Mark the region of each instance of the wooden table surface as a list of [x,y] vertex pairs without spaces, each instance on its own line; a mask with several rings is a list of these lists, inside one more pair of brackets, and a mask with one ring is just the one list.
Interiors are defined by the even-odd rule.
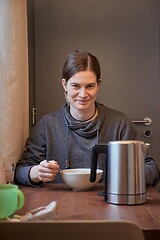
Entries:
[[147,203],[140,205],[129,206],[121,205],[115,205],[105,202],[103,197],[97,195],[98,192],[103,192],[103,185],[99,184],[98,183],[96,187],[89,191],[73,191],[68,187],[64,184],[53,184],[49,183],[39,188],[35,188],[24,186],[19,186],[25,196],[25,203],[24,207],[20,210],[15,213],[19,215],[24,215],[31,210],[48,204],[52,201],[57,201],[57,213],[59,221],[76,220],[128,220],[132,221],[138,225],[144,232],[146,240],[152,239],[156,239],[160,237],[160,194],[157,190],[152,187],[147,187]]

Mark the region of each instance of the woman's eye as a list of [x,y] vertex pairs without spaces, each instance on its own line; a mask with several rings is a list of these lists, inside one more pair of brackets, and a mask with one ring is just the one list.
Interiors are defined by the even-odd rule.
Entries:
[[88,84],[87,89],[92,89],[96,86],[93,84],[89,85]]
[[[73,84],[71,85],[73,89],[80,89],[82,87],[78,84]],[[95,84],[88,84],[90,85],[86,85],[85,88],[91,90],[89,89],[93,89],[95,86]]]
[[71,86],[74,88],[77,89],[79,88],[79,85],[77,84],[75,84]]

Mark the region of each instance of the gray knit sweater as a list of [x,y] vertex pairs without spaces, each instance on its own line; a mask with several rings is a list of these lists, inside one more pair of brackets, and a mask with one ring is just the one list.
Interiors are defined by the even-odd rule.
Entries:
[[[57,161],[61,169],[66,168],[66,160],[69,160],[70,168],[86,168],[91,167],[91,157],[93,144],[102,143],[108,143],[109,141],[124,140],[133,140],[137,139],[137,132],[135,127],[125,114],[123,113],[107,107],[101,104],[96,102],[99,114],[97,118],[90,122],[86,123],[79,123],[73,119],[69,112],[69,107],[67,104],[61,109],[59,111],[48,114],[41,118],[34,128],[31,134],[26,141],[26,149],[21,158],[17,164],[15,175],[15,182],[18,183],[33,186],[41,186],[43,183],[33,184],[29,178],[29,172],[31,167],[38,164],[44,159]],[[155,162],[152,158],[146,158],[146,183],[150,185],[155,185],[159,179],[159,171]],[[103,154],[98,161],[98,167],[103,169],[105,158]],[[63,182],[59,172],[53,182]]]

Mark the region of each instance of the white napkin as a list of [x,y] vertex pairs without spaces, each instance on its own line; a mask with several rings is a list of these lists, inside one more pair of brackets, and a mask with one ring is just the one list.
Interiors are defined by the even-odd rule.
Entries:
[[42,221],[46,220],[45,221],[51,220],[55,220],[57,219],[57,215],[56,210],[57,203],[56,201],[52,201],[52,202],[45,206],[42,206],[38,208],[34,209],[30,211],[25,215],[20,217],[20,221],[39,221],[44,220]]
[[57,203],[56,201],[52,201],[52,202],[45,206],[42,206],[38,208],[32,210],[26,213],[26,214],[22,216],[18,215],[15,214],[10,217],[6,218],[7,221],[17,222],[30,221],[43,221],[41,220],[50,221],[57,220],[58,217],[56,211]]

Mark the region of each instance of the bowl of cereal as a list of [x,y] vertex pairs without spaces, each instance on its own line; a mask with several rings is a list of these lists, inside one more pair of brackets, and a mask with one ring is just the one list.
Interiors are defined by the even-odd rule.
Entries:
[[76,168],[74,169],[69,169],[61,170],[60,173],[63,180],[72,190],[79,191],[89,190],[95,186],[101,179],[103,174],[103,170],[99,169],[97,169],[96,174],[96,181],[94,182],[90,182],[90,173],[91,169],[89,168]]

